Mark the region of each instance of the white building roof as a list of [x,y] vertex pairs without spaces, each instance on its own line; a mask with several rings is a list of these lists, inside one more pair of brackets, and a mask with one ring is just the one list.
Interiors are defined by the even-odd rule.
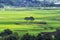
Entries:
[[54,3],[56,4],[60,4],[60,2],[56,2],[58,3]]

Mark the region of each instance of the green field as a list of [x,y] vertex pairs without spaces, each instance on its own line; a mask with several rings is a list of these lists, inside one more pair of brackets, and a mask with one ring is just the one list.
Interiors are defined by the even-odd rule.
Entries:
[[[27,33],[27,32],[31,34],[32,36],[33,34],[36,35],[41,32],[52,32],[56,30],[56,28],[60,28],[60,10],[40,10],[26,11],[10,11],[6,10],[8,11],[0,10],[0,31],[3,31],[5,29],[10,29],[14,31],[19,33],[21,35]],[[43,22],[41,21],[46,22],[48,23],[46,25],[42,24],[23,24],[17,25],[14,23],[19,22],[27,22],[27,21],[23,19],[26,17],[29,17],[32,16],[35,18],[34,22]],[[50,27],[53,27],[53,29],[50,29]],[[28,22],[28,23],[29,23],[30,22]],[[45,28],[47,29],[44,29]]]

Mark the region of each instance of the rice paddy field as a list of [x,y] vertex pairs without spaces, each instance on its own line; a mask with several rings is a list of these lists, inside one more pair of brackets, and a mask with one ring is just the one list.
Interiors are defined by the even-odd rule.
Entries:
[[[60,28],[60,10],[37,10],[27,11],[29,10],[23,11],[14,11],[4,10],[0,10],[0,31],[2,31],[6,29],[9,29],[15,31],[13,32],[17,32],[21,35],[22,35],[28,32],[29,33],[32,35],[36,35],[41,32],[52,32],[56,30],[58,28]],[[29,21],[24,20],[25,17],[29,17],[32,16],[35,18],[34,22],[46,22],[48,24],[30,24],[29,25]],[[16,22],[20,22],[18,23],[23,22],[27,22],[28,24],[21,24],[17,25]],[[51,30],[51,28],[52,28],[52,29]]]

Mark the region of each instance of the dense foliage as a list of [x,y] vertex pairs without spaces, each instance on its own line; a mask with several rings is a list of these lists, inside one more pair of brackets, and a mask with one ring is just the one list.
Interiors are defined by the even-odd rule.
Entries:
[[[5,29],[3,33],[2,31],[0,34],[0,40],[60,40],[60,32],[57,31],[60,31],[60,30],[58,30],[55,32],[49,32],[51,33],[48,32],[43,33],[45,32],[42,33],[39,33],[37,36],[31,35],[28,33],[27,33],[21,37],[22,36],[19,36],[17,32],[12,32],[11,30],[7,29],[6,30]],[[4,34],[1,35],[1,33],[2,33]]]

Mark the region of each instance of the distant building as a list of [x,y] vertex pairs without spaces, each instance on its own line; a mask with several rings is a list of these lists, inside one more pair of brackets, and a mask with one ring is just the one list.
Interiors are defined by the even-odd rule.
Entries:
[[57,3],[54,3],[56,7],[60,7],[60,2],[55,2]]

